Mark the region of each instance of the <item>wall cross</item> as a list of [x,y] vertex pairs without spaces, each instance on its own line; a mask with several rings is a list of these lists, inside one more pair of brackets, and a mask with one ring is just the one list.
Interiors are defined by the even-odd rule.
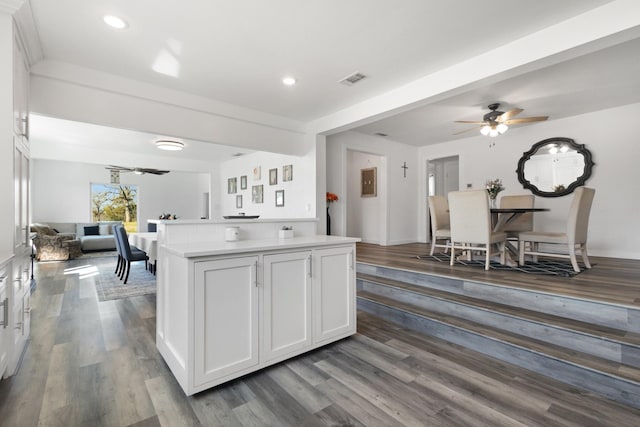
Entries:
[[404,162],[403,166],[401,166],[402,170],[403,168],[404,178],[406,178],[406,175],[408,167],[406,164],[406,162]]

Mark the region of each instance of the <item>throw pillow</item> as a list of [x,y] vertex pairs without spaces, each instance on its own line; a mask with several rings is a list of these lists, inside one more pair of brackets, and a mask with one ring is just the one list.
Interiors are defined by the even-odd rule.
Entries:
[[94,235],[99,235],[99,226],[95,225],[97,226],[85,226],[84,229],[84,234],[85,236]]
[[113,225],[111,224],[99,224],[99,234],[102,235],[109,235],[113,234],[112,229]]

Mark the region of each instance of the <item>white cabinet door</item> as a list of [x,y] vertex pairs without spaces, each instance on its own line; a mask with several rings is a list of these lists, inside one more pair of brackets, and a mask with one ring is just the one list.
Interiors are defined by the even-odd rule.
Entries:
[[7,296],[7,287],[11,285],[10,280],[10,272],[7,272],[7,267],[0,268],[0,378],[2,378],[7,371],[9,350],[11,346],[10,337],[10,331],[9,326],[11,310],[8,297]]
[[266,255],[262,258],[264,263],[263,320],[264,340],[263,345],[265,362],[279,357],[312,346],[311,311],[311,279],[310,275],[311,251],[300,251],[300,252]]
[[198,386],[259,364],[259,319],[257,271],[258,256],[195,262],[194,317],[194,386]]
[[312,268],[313,281],[314,333],[314,344],[325,342],[340,336],[345,336],[355,333],[356,329],[355,310],[355,295],[354,246],[314,250]]
[[17,34],[14,35],[13,62],[13,87],[14,125],[14,134],[28,138],[28,121],[29,107],[28,103],[29,95],[29,70],[26,63],[26,56],[23,51],[21,43],[17,39]]

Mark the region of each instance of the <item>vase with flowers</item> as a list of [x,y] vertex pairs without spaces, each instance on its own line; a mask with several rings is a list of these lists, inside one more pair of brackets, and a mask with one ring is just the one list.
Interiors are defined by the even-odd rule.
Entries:
[[338,197],[335,193],[327,192],[326,193],[326,201],[327,205],[326,220],[326,225],[327,235],[331,235],[331,221],[329,207],[330,209],[331,204],[338,201]]
[[491,208],[496,208],[496,199],[498,194],[505,189],[500,179],[495,179],[493,180],[488,180],[486,183],[486,190],[488,194],[491,204]]

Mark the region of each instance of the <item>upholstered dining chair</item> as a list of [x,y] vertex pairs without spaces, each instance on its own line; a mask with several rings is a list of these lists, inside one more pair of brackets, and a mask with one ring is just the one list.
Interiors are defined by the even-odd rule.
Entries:
[[[591,268],[587,252],[587,241],[589,217],[592,204],[595,193],[595,189],[584,187],[579,187],[574,192],[574,197],[570,208],[565,232],[523,232],[519,234],[519,263],[524,266],[525,260],[525,255],[557,257],[570,259],[575,272],[581,272],[580,268],[577,262],[577,252],[580,252],[584,264],[586,268]],[[562,253],[546,251],[542,251],[539,246],[540,243],[552,245],[561,245],[568,248],[568,253]]]
[[148,257],[146,253],[130,245],[128,241],[128,237],[124,226],[119,226],[113,230],[116,234],[116,238],[119,239],[119,243],[121,251],[123,265],[121,267],[120,279],[124,280],[123,284],[126,284],[129,276],[131,264],[132,262],[141,261],[145,261],[145,268],[148,269]]
[[[492,227],[488,196],[485,189],[450,192],[448,198],[449,204],[451,239],[451,258],[450,265],[454,265],[456,248],[465,251],[485,251],[485,270],[489,269],[491,256],[500,254],[500,263],[504,264],[506,256],[505,251],[507,236],[505,232],[495,232]],[[492,251],[493,245],[497,245],[498,251]]]
[[[445,253],[448,251],[450,238],[450,230],[449,209],[447,200],[445,196],[428,196],[428,203],[431,222],[431,229],[432,233],[431,240],[431,246],[430,255],[433,255],[436,247],[445,247]],[[438,244],[437,240],[446,240],[445,244]]]
[[[509,239],[517,239],[520,232],[529,231],[533,231],[533,212],[525,212],[527,213],[520,214],[512,219],[502,227],[501,231],[506,232]],[[534,208],[535,199],[533,195],[508,195],[502,197],[500,200],[500,208],[506,209],[519,208]]]

